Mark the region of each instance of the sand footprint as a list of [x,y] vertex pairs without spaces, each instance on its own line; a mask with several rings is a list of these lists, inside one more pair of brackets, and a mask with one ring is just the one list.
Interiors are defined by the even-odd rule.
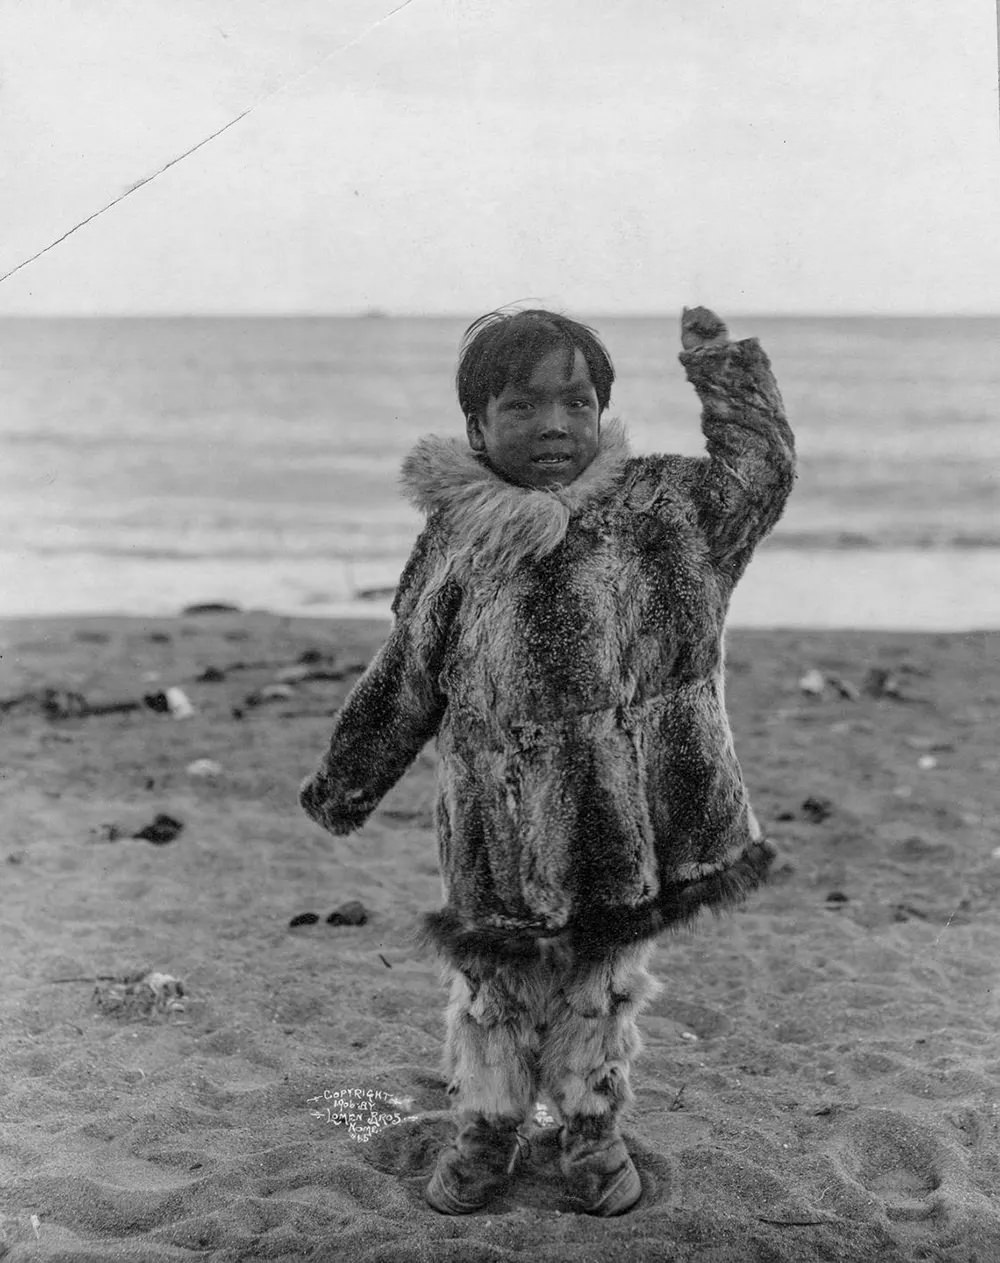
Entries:
[[944,1194],[943,1187],[955,1164],[954,1155],[943,1146],[934,1130],[894,1110],[863,1111],[855,1117],[840,1146],[842,1163],[846,1171],[882,1205],[887,1219],[897,1225],[928,1223],[927,1227],[935,1238],[947,1233],[950,1228],[955,1201]]

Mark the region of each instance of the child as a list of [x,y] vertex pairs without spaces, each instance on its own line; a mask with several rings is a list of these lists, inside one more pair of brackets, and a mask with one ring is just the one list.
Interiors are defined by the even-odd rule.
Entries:
[[403,486],[429,518],[399,581],[392,632],[337,716],[328,754],[300,791],[304,810],[334,834],[357,830],[431,737],[437,735],[439,782],[436,816],[445,907],[424,917],[425,936],[440,952],[450,987],[444,1067],[461,1123],[455,1140],[441,1155],[425,1196],[438,1212],[460,1214],[483,1208],[513,1173],[525,1139],[519,1130],[540,1097],[560,1122],[561,1167],[575,1210],[605,1216],[626,1212],[641,1196],[641,1182],[618,1131],[620,1112],[632,1099],[628,1071],[641,1046],[635,1017],[659,988],[646,969],[659,931],[690,921],[701,907],[732,905],[764,878],[773,853],[750,809],[724,706],[722,637],[729,597],[759,541],[779,519],[794,478],[794,443],[768,359],[755,339],[730,344],[721,320],[699,307],[682,316],[682,363],[702,402],[708,457],[631,456],[620,422],[603,419],[615,375],[607,351],[590,329],[544,310],[488,315],[469,327],[456,380],[469,443],[429,436],[417,444],[403,465]]

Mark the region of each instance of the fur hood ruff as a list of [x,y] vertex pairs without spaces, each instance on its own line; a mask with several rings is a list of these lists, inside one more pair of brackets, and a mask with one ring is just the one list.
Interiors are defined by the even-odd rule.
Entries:
[[429,435],[419,440],[403,462],[400,479],[406,497],[427,516],[439,511],[446,519],[456,547],[450,558],[452,567],[461,572],[475,569],[507,575],[524,561],[539,560],[553,552],[564,539],[571,517],[611,491],[631,456],[623,423],[612,418],[601,425],[598,451],[590,465],[568,486],[539,489],[525,488],[502,479],[460,439]]

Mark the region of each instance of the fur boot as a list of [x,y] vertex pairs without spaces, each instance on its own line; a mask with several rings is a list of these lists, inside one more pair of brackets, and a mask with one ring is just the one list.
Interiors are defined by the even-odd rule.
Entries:
[[502,1192],[516,1167],[521,1153],[528,1143],[517,1129],[519,1120],[510,1118],[489,1119],[481,1115],[471,1115],[460,1129],[454,1141],[440,1155],[435,1171],[425,1191],[425,1197],[431,1207],[441,1213],[454,1215],[471,1213],[484,1208],[492,1198]]
[[631,1209],[641,1197],[642,1191],[640,1177],[620,1135],[614,1113],[597,1116],[579,1116],[569,1120],[560,1131],[560,1169],[566,1181],[568,1194],[574,1209],[579,1212],[604,1217],[619,1215]]

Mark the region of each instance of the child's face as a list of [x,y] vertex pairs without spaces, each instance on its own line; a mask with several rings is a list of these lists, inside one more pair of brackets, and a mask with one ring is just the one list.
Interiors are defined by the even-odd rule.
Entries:
[[486,455],[493,470],[511,483],[534,488],[569,484],[585,470],[597,454],[599,441],[599,414],[597,398],[583,354],[576,348],[572,360],[563,348],[558,348],[538,360],[528,381],[520,386],[509,382],[498,396],[491,397],[485,408],[467,416],[467,432],[472,449]]

